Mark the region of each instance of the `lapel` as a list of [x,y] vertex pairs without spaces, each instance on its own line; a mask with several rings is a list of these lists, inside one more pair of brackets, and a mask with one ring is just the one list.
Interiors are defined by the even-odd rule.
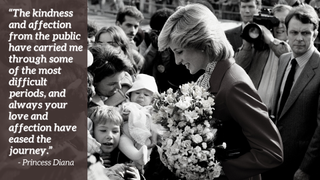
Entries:
[[239,28],[238,26],[234,32],[234,39],[236,43],[240,44],[241,47],[242,43],[242,39],[240,35],[241,35],[242,31],[242,25],[239,26]]
[[282,113],[279,118],[280,119],[288,110],[291,107],[308,84],[315,75],[315,70],[318,68],[319,64],[319,60],[320,56],[318,51],[316,49],[315,51],[305,66],[297,80],[292,88],[293,88],[290,94],[284,107],[283,108]]
[[217,64],[211,75],[210,81],[210,85],[209,92],[213,93],[214,95],[217,94],[218,90],[219,90],[224,76],[226,72],[235,62],[236,61],[232,58],[229,59],[217,61],[219,62]]
[[240,35],[242,30],[242,25],[241,25],[237,27],[236,27],[233,32],[234,35]]
[[284,55],[279,58],[279,65],[278,69],[277,74],[275,85],[274,94],[273,106],[273,110],[271,114],[274,116],[278,117],[277,112],[278,104],[280,93],[280,88],[281,84],[284,74],[284,73],[286,69],[291,56],[291,53],[289,53]]

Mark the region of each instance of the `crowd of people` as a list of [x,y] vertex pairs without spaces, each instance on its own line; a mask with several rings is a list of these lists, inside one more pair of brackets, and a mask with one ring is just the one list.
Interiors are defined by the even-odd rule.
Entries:
[[88,80],[87,84],[88,94],[88,158],[95,154],[96,160],[90,164],[101,163],[102,166],[88,167],[88,179],[162,179],[178,179],[159,161],[158,146],[163,132],[162,127],[152,121],[152,106],[154,96],[170,89],[177,90],[181,84],[193,81],[215,96],[215,107],[213,118],[221,120],[222,126],[218,131],[216,142],[224,142],[228,145],[220,157],[223,172],[218,179],[301,180],[311,180],[320,179],[320,104],[320,54],[315,45],[319,27],[319,17],[315,8],[305,2],[287,0],[274,5],[271,11],[278,23],[270,27],[253,22],[253,17],[261,11],[262,4],[261,0],[239,0],[239,11],[242,22],[240,26],[224,31],[214,12],[214,8],[204,0],[179,7],[175,10],[164,8],[157,10],[150,19],[150,30],[142,31],[139,26],[144,17],[136,6],[126,6],[118,10],[114,26],[97,28],[89,21],[88,26],[88,49],[94,61],[88,65]]

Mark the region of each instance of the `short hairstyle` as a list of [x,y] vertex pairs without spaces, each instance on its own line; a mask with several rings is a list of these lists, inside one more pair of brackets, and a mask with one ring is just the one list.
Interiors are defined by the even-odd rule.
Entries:
[[92,120],[93,124],[93,130],[97,125],[101,124],[105,124],[109,122],[113,123],[117,125],[121,126],[123,122],[123,119],[120,113],[116,107],[103,105],[104,106],[97,106],[90,108],[91,113],[89,114],[88,115],[91,120]]
[[152,29],[155,30],[161,31],[161,30],[163,27],[166,21],[174,12],[173,10],[167,8],[163,8],[158,10],[151,16],[151,18],[149,24]]
[[317,30],[319,26],[319,17],[317,13],[313,7],[307,4],[303,4],[298,6],[293,7],[289,13],[286,17],[285,22],[286,28],[287,26],[287,32],[289,28],[288,25],[291,19],[294,17],[304,24],[313,24],[314,26],[314,30]]
[[94,76],[94,84],[98,83],[106,77],[112,76],[113,75],[119,72],[126,71],[127,71],[132,68],[132,65],[129,59],[123,53],[120,49],[116,49],[116,48],[108,44],[104,43],[94,43],[93,46],[88,49],[92,52],[94,59],[92,65],[88,67],[88,71]]
[[292,9],[292,6],[290,6],[286,4],[277,4],[273,6],[272,11],[273,14],[277,12],[282,12],[286,10],[289,11]]
[[138,21],[142,21],[144,18],[143,14],[134,6],[125,6],[125,7],[119,10],[117,14],[116,21],[117,23],[118,21],[121,25],[125,20],[125,16],[129,16],[134,18],[138,20]]
[[181,7],[172,15],[169,18],[165,24],[159,36],[158,40],[159,50],[162,51],[169,47],[169,45],[173,42],[177,43],[180,47],[185,48],[193,48],[203,50],[210,56],[212,61],[217,61],[221,59],[227,59],[233,57],[234,53],[231,45],[227,39],[221,24],[216,17],[208,8],[203,5],[199,4],[190,4],[183,7]]

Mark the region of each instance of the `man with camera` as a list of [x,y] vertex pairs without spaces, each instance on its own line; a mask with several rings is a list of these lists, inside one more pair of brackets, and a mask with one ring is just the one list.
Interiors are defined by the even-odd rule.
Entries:
[[274,88],[277,70],[278,70],[279,56],[282,54],[290,51],[290,46],[285,42],[287,41],[286,28],[284,22],[287,15],[292,7],[287,5],[279,4],[273,7],[272,12],[274,16],[266,14],[255,16],[253,21],[258,23],[248,23],[245,27],[242,33],[243,45],[235,55],[235,59],[238,64],[245,69],[255,85],[262,100],[270,111],[271,105],[272,105]]
[[261,4],[261,0],[240,0],[239,11],[241,18],[243,22],[242,25],[239,26],[225,31],[226,36],[232,46],[234,51],[237,52],[240,46],[241,47],[243,43],[241,36],[240,38],[240,36],[244,26],[248,23],[253,21],[253,17],[255,13],[256,14],[260,11],[262,3]]

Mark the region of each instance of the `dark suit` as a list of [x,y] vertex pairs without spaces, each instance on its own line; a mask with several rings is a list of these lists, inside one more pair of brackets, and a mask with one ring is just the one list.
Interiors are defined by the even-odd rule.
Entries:
[[270,120],[266,107],[261,101],[251,80],[247,74],[240,66],[235,63],[234,59],[220,60],[216,66],[211,76],[210,83],[210,92],[215,95],[215,106],[214,117],[221,120],[224,128],[218,130],[217,138],[217,142],[226,142],[227,146],[227,152],[239,152],[238,157],[232,158],[222,162],[222,166],[226,176],[222,176],[218,179],[230,179],[234,180],[239,179],[260,179],[260,173],[280,165],[283,159],[282,146],[280,135],[274,123]]
[[278,178],[287,179],[293,179],[294,172],[299,168],[304,172],[311,175],[311,179],[320,179],[319,173],[320,167],[320,109],[320,56],[319,51],[315,49],[315,50],[296,81],[286,102],[280,115],[276,113],[276,107],[279,97],[279,91],[286,68],[291,57],[291,52],[280,56],[280,61],[275,88],[275,94],[276,100],[274,103],[273,114],[275,115],[275,122],[282,137],[284,149],[284,163],[273,171],[267,173],[267,175],[271,177],[270,179]]
[[225,31],[225,34],[228,40],[232,46],[234,51],[237,52],[238,48],[240,48],[241,47],[243,43],[243,39],[240,36],[242,32],[242,25],[239,26]]

